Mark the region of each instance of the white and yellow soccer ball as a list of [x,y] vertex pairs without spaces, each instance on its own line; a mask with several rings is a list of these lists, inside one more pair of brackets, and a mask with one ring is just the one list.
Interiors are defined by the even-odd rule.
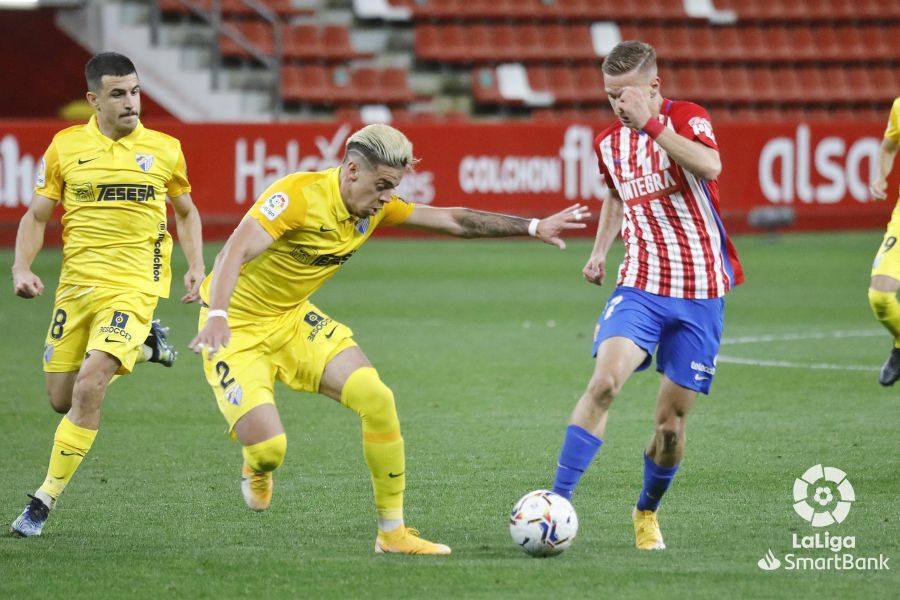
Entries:
[[513,542],[529,555],[537,557],[545,557],[557,555],[570,547],[576,537],[578,526],[578,518],[572,504],[565,498],[549,490],[538,490],[527,493],[515,504],[510,515],[509,528]]

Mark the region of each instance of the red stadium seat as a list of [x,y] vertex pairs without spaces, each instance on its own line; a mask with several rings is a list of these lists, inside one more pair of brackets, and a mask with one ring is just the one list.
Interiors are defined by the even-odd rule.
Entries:
[[575,81],[578,92],[579,102],[586,104],[607,104],[608,101],[604,86],[602,75],[599,66],[591,65],[583,65],[576,68],[574,73]]
[[357,57],[357,53],[351,45],[349,29],[345,26],[337,25],[327,25],[322,30],[321,37],[323,57],[327,60],[345,61]]
[[581,59],[588,58],[593,51],[590,40],[590,33],[587,27],[578,26],[567,27],[557,24],[548,24],[542,28],[543,42],[543,49],[546,60],[561,61],[569,59]]
[[492,27],[491,34],[491,54],[496,61],[518,61],[517,57],[520,53],[519,41],[516,34],[516,29],[510,25],[501,25]]
[[574,72],[571,68],[563,66],[549,68],[548,76],[549,90],[554,96],[556,104],[568,104],[582,102],[582,90],[576,80]]
[[796,71],[802,96],[796,101],[804,103],[812,103],[823,102],[832,97],[830,92],[827,88],[822,69],[818,67],[800,67]]
[[318,27],[314,25],[298,25],[285,29],[284,48],[286,58],[301,61],[310,61],[322,59],[323,53],[320,38],[320,32]]
[[414,51],[417,58],[424,60],[436,60],[441,56],[439,38],[440,40],[440,27],[432,25],[417,24],[414,30]]
[[381,77],[379,71],[373,68],[357,68],[350,73],[350,86],[353,91],[352,100],[362,104],[387,103],[385,96],[381,86]]
[[[224,24],[244,37],[258,50],[264,54],[269,55],[273,54],[273,27],[268,23],[257,21],[230,21]],[[220,38],[220,51],[224,57],[249,58],[251,54],[229,36],[222,34]]]
[[406,70],[398,68],[387,68],[380,73],[381,81],[380,86],[385,98],[385,102],[392,105],[401,104],[406,104],[414,100],[414,95],[409,86]]
[[331,84],[328,71],[324,66],[315,65],[301,66],[289,65],[282,68],[282,95],[284,100],[317,104],[326,103],[331,97]]
[[500,95],[495,69],[488,67],[481,67],[473,71],[473,99],[477,104],[498,105],[506,103],[505,99]]

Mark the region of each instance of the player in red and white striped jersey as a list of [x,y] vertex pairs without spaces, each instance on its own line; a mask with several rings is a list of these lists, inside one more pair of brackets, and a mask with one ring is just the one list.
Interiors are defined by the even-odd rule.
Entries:
[[632,372],[648,368],[655,351],[660,380],[653,435],[644,455],[644,486],[632,514],[637,549],[665,549],[656,514],[662,496],[673,479],[684,452],[686,419],[699,393],[708,393],[714,376],[723,323],[725,293],[743,281],[743,271],[719,216],[717,179],[722,167],[708,112],[694,103],[665,99],[661,93],[654,48],[642,42],[628,41],[618,44],[603,61],[604,86],[619,121],[599,134],[594,145],[610,193],[602,208],[594,248],[584,270],[585,279],[600,286],[606,279],[606,254],[620,231],[627,251],[618,273],[618,283],[598,321],[594,342],[595,372],[572,414],[560,454],[553,491],[569,497],[602,444],[610,404]]

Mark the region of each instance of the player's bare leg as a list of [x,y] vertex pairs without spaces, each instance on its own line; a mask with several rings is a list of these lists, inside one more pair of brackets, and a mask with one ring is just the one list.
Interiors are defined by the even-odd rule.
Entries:
[[377,553],[426,554],[450,554],[451,550],[447,545],[433,543],[419,537],[417,530],[405,526],[403,519],[403,493],[405,486],[405,458],[404,447],[392,392],[381,380],[360,347],[350,347],[336,354],[327,364],[320,383],[319,392],[354,410],[361,418],[364,456],[372,477],[378,523],[375,549]]
[[[60,423],[56,431],[45,481],[32,497],[31,501],[22,513],[10,526],[12,533],[25,537],[39,536],[52,508],[58,498],[69,482],[93,443],[99,427],[100,411],[108,384],[120,365],[118,359],[102,351],[94,350],[89,352],[76,376],[72,386],[71,407]],[[67,379],[61,376],[53,381],[63,387]]]
[[49,403],[52,409],[57,413],[64,414],[68,413],[72,406],[72,397],[74,385],[79,372],[77,371],[69,372],[49,372],[45,373],[45,380]]
[[646,359],[647,353],[631,340],[624,337],[611,337],[602,341],[598,347],[594,372],[585,390],[572,412],[559,456],[553,488],[554,492],[570,500],[581,477],[600,448],[608,417],[609,407],[627,380],[638,366]]
[[645,455],[645,476],[644,487],[632,515],[635,533],[635,544],[638,549],[651,550],[660,550],[665,548],[656,513],[661,497],[670,484],[682,459],[686,440],[685,430],[687,417],[696,400],[697,392],[678,385],[662,374],[656,409],[654,433],[648,445]]
[[698,394],[696,391],[680,386],[662,374],[655,416],[655,429],[646,451],[647,455],[657,464],[664,467],[673,467],[680,463],[683,456],[686,440],[686,422],[688,414],[693,407]]
[[261,404],[248,412],[235,423],[234,432],[243,447],[244,462],[242,467],[241,488],[245,502],[253,511],[262,511],[268,508],[272,499],[274,487],[273,471],[281,465],[286,451],[286,437],[277,407],[273,404]]
[[875,316],[890,333],[894,339],[893,346],[889,355],[880,372],[879,383],[884,386],[892,386],[900,377],[900,304],[897,299],[897,293],[900,288],[900,281],[892,277],[884,275],[875,275],[871,279],[868,295],[870,305]]
[[612,337],[599,344],[594,371],[586,389],[575,406],[569,422],[583,428],[599,438],[604,435],[610,405],[628,379],[647,357],[647,353],[630,339],[623,337]]

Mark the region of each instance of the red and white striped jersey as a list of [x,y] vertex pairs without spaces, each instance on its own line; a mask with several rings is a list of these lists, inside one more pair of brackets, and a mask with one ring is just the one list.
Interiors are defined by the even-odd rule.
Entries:
[[[600,168],[609,187],[616,189],[624,204],[622,235],[627,250],[619,270],[618,285],[637,288],[658,295],[681,298],[702,299],[721,297],[743,280],[743,271],[734,248],[726,233],[719,215],[717,181],[706,182],[672,161],[665,150],[644,133],[627,128],[618,121],[596,137],[595,146]],[[693,103],[665,99],[658,118],[666,127],[687,138],[718,149],[708,114],[702,107]]]

